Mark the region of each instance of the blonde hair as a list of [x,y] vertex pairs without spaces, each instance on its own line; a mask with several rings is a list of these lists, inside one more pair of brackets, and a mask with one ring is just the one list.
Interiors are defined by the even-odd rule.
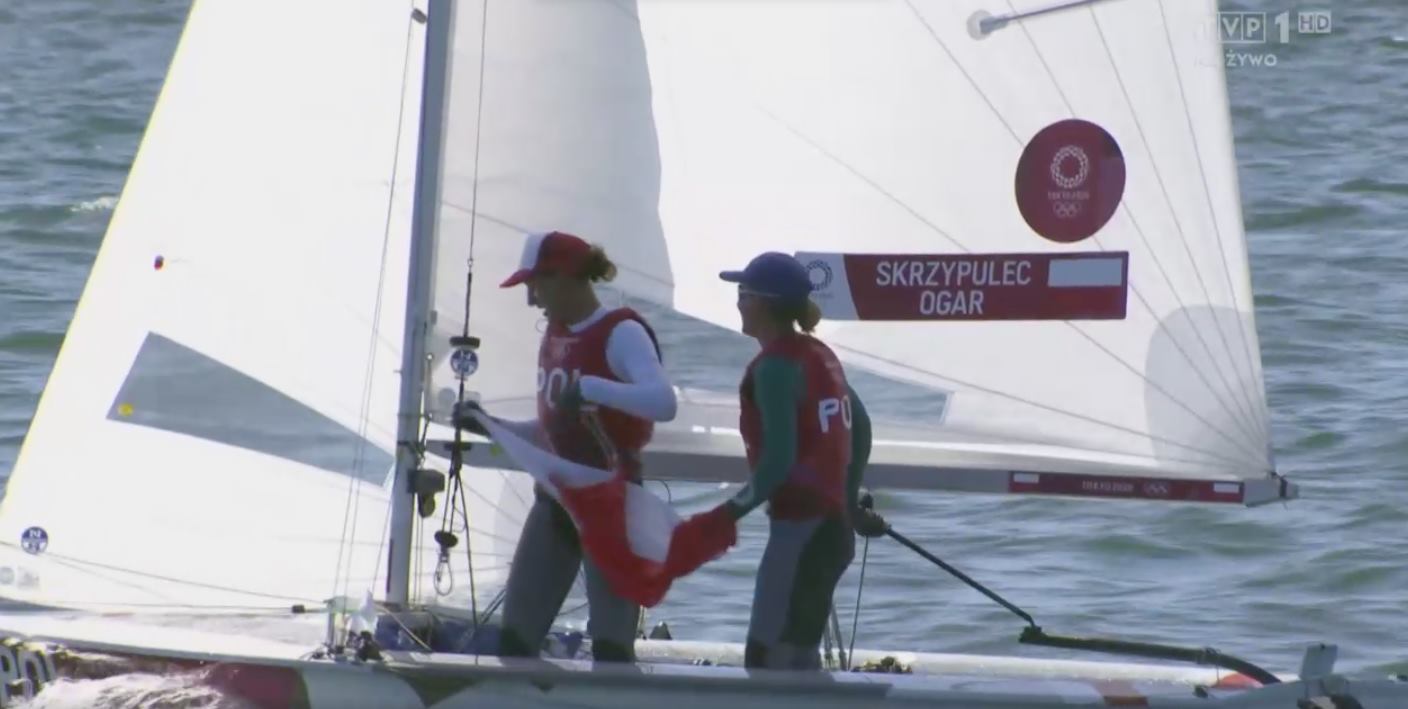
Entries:
[[813,300],[807,299],[805,307],[800,317],[797,318],[798,325],[802,331],[809,334],[813,332],[821,320],[822,315],[819,307]]
[[608,282],[614,279],[617,273],[617,269],[613,262],[606,255],[603,248],[597,245],[592,246],[582,268],[581,276],[591,282]]
[[806,334],[812,334],[819,323],[822,316],[819,306],[809,298],[799,303],[793,303],[773,302],[771,310],[774,317],[782,324],[790,328],[795,327]]

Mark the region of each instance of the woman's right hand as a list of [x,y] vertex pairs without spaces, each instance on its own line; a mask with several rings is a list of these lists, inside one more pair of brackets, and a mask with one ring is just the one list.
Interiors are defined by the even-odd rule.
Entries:
[[478,401],[467,400],[455,403],[452,415],[452,420],[455,427],[462,430],[482,436],[489,437],[488,433],[475,414],[486,414]]

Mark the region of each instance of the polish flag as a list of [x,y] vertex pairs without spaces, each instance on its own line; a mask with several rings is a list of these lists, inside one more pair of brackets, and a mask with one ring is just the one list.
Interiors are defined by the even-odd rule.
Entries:
[[497,445],[566,509],[576,525],[584,553],[588,554],[617,595],[651,608],[659,603],[675,580],[724,554],[736,541],[736,522],[723,507],[682,519],[669,504],[640,485],[629,483],[622,475],[568,461],[534,445],[481,412],[473,413]]

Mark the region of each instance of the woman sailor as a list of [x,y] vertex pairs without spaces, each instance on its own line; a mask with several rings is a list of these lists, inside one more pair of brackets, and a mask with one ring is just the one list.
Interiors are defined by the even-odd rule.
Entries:
[[828,346],[810,334],[820,319],[819,307],[810,299],[811,283],[806,269],[791,256],[770,251],[755,258],[743,270],[720,273],[721,279],[738,284],[738,303],[743,332],[757,340],[761,349],[746,369],[740,387],[741,429],[753,477],[726,505],[736,520],[767,501],[770,533],[758,572],[745,652],[745,666],[752,668],[819,669],[819,647],[830,610],[835,587],[854,556],[854,532],[870,535],[884,534],[885,524],[877,515],[858,506],[858,491],[871,448],[870,419],[857,393],[848,384],[841,363]]
[[[503,423],[528,437],[546,441],[554,453],[566,459],[598,469],[611,469],[637,483],[641,475],[640,452],[652,436],[654,422],[672,420],[677,406],[674,390],[666,376],[653,330],[639,314],[628,308],[607,309],[597,298],[592,283],[611,280],[616,269],[601,249],[569,233],[556,232],[528,237],[520,269],[501,284],[504,288],[526,283],[530,305],[542,308],[547,320],[538,360],[537,420]],[[584,566],[590,614],[587,628],[595,661],[633,661],[640,606],[614,592],[590,557],[584,559],[575,526],[567,512],[542,489],[535,487],[535,500],[525,522],[506,585],[500,655],[536,656],[580,568]],[[478,405],[466,401],[456,418],[460,427],[483,434],[483,429],[470,414]],[[591,423],[582,413],[583,403],[599,405]]]

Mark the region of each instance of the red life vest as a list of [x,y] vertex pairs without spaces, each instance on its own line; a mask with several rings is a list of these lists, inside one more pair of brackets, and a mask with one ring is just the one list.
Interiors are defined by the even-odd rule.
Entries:
[[[609,336],[616,326],[626,320],[635,320],[645,327],[660,357],[660,350],[654,331],[639,314],[627,307],[611,311],[581,332],[572,332],[566,325],[549,324],[540,346],[537,377],[537,401],[538,421],[555,453],[574,462],[602,469],[610,468],[609,456],[579,415],[568,415],[557,410],[556,403],[569,382],[588,375],[620,382],[611,370],[606,353]],[[653,435],[654,422],[602,406],[597,413],[603,432],[616,451],[618,471],[633,479],[640,477],[640,452]]]
[[797,458],[786,480],[769,500],[769,515],[783,520],[845,514],[847,468],[851,459],[851,406],[846,379],[840,361],[824,343],[809,335],[798,334],[780,338],[763,349],[748,366],[740,386],[740,426],[750,466],[756,467],[764,445],[761,414],[753,397],[754,373],[759,362],[766,357],[784,357],[803,369],[804,388],[797,403]]

